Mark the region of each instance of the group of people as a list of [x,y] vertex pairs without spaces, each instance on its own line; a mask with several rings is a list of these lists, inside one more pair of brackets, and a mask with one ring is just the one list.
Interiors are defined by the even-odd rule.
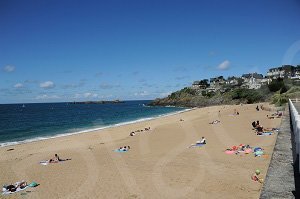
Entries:
[[255,121],[252,122],[252,126],[255,131],[257,135],[261,135],[266,131],[272,131],[275,129],[271,128],[265,128],[261,125],[260,124],[258,119],[255,123]]
[[150,131],[152,129],[149,127],[147,128],[146,128],[139,130],[133,131],[128,135],[131,136],[135,136],[137,133],[146,131]]

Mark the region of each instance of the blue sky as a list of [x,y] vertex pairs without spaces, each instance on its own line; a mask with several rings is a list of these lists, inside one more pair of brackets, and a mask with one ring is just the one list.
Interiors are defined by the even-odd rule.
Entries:
[[283,64],[300,64],[300,1],[294,0],[218,0],[179,1],[175,0],[163,1],[121,0],[101,1],[33,0],[1,0],[0,6],[0,103],[52,102],[90,100],[105,100],[118,99],[122,100],[145,99],[152,99],[165,96],[169,93],[189,85],[195,80],[222,75],[226,77],[255,71],[265,74],[268,68],[279,66]]

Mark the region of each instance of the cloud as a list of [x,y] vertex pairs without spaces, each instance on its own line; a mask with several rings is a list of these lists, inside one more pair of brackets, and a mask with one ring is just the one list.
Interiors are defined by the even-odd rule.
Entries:
[[14,71],[15,71],[15,66],[9,65],[5,65],[7,66],[3,67],[3,70],[8,73],[10,73]]
[[83,93],[78,93],[74,95],[76,96],[72,97],[78,99],[81,98],[94,98],[101,97],[96,93],[87,92]]
[[134,96],[146,96],[150,95],[149,92],[145,91],[141,91],[143,92],[138,92],[134,93]]
[[84,93],[83,96],[86,98],[92,98],[90,97],[94,98],[98,96],[98,94],[94,93],[86,92],[88,93]]
[[121,86],[118,84],[116,85],[103,83],[101,85],[100,83],[100,88],[103,89],[111,89],[116,88]]
[[19,83],[18,83],[14,85],[14,88],[23,88],[25,86],[23,84]]
[[220,70],[225,70],[229,69],[230,63],[228,60],[223,61],[221,64],[219,64],[217,68]]
[[48,95],[44,94],[42,95],[38,95],[35,99],[39,100],[52,99],[59,99],[60,97],[56,95]]
[[55,84],[51,81],[48,81],[40,83],[40,87],[46,89],[50,89],[55,87]]

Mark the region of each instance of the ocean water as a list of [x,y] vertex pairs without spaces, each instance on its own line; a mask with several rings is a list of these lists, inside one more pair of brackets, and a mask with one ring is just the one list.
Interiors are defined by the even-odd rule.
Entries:
[[0,104],[0,146],[14,145],[15,144],[35,141],[79,133],[83,133],[95,130],[141,121],[147,120],[178,112],[184,111],[187,109],[175,107],[149,107],[144,105],[151,101],[125,101],[124,103],[114,104],[79,104],[59,103],[17,104]]

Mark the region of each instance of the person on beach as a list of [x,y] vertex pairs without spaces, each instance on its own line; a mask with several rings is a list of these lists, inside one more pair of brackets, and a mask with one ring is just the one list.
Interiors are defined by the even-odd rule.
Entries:
[[221,122],[218,120],[213,120],[215,121],[208,123],[211,124],[217,124]]
[[256,110],[259,111],[259,108],[257,104]]
[[27,186],[27,182],[23,180],[24,181],[18,182],[17,182],[14,184],[9,185],[5,187],[5,189],[11,192],[15,192],[18,188],[23,189]]
[[255,130],[256,126],[256,122],[254,120],[252,123],[252,126]]
[[188,148],[199,146],[207,144],[206,143],[206,141],[205,137],[202,137],[202,139],[197,141],[196,142],[195,144],[191,144]]
[[130,135],[130,136],[134,136],[135,134],[135,132],[131,132]]
[[72,159],[62,159],[57,155],[59,154],[55,154],[54,158],[49,159],[48,162],[49,163],[57,163],[61,161],[65,161],[70,160]]

